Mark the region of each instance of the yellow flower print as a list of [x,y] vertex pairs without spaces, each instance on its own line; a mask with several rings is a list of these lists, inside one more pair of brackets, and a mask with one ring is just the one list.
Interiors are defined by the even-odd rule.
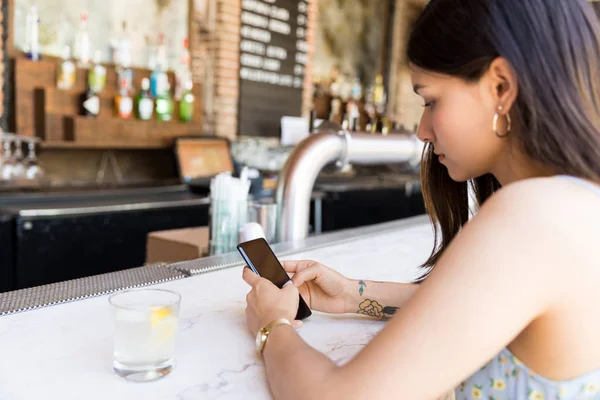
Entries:
[[481,386],[479,386],[475,385],[472,389],[471,394],[472,399],[481,399],[483,396],[482,390]]
[[587,394],[594,394],[600,391],[600,386],[593,384],[585,384],[583,388],[583,392]]
[[493,379],[491,383],[492,388],[497,391],[504,391],[506,388],[506,384],[504,380],[502,379]]
[[517,366],[521,366],[519,367],[523,366],[523,363],[518,359],[514,356],[512,356],[512,359],[513,363]]
[[508,360],[506,356],[501,356],[500,358],[500,362],[503,366],[504,365],[508,362]]
[[529,394],[528,395],[528,400],[544,400],[544,394],[541,392],[534,390],[530,390]]
[[566,388],[563,386],[562,385],[559,389],[559,397],[561,398],[566,396],[566,392],[567,392]]

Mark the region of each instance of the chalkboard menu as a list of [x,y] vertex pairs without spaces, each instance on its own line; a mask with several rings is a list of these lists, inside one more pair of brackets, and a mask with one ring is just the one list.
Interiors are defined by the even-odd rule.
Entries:
[[240,55],[240,89],[239,114],[239,134],[251,136],[279,136],[280,122],[282,116],[301,116],[304,70],[307,60],[307,13],[308,5],[306,1],[290,0],[242,0]]

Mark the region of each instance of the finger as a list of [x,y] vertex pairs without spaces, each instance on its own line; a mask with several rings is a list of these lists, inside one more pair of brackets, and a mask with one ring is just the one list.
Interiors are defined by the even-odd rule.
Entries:
[[298,287],[307,282],[315,280],[319,278],[322,272],[321,266],[313,266],[302,270],[298,272],[292,277],[292,281],[293,281],[295,286]]
[[282,290],[286,291],[290,291],[298,292],[298,290],[296,286],[294,285],[293,281],[290,280],[283,285]]
[[287,260],[281,262],[285,270],[290,273],[295,273],[310,266],[313,262],[309,260],[298,261],[296,260]]
[[302,328],[304,324],[303,321],[297,320],[293,320],[291,324],[294,329],[298,329]]
[[251,270],[247,267],[245,267],[243,271],[243,275],[242,276],[243,280],[251,286],[253,287],[259,282],[261,278]]

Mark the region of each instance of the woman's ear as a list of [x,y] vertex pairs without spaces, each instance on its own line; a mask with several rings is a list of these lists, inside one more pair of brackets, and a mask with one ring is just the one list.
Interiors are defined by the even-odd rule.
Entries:
[[505,59],[501,57],[497,57],[491,64],[486,74],[490,84],[489,88],[496,105],[501,105],[503,109],[509,112],[517,99],[518,91],[518,83],[516,75],[509,62]]

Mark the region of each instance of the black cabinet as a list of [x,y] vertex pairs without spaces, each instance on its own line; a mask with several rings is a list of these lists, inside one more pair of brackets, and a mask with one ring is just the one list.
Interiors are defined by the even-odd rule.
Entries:
[[162,205],[139,210],[101,211],[71,215],[17,216],[16,221],[16,242],[15,283],[17,289],[24,288],[142,266],[145,261],[146,243],[147,233],[154,231],[208,225],[208,205]]
[[[422,195],[419,190],[409,190],[405,187],[383,187],[379,188],[344,190],[337,191],[331,188],[324,192],[322,200],[322,231],[325,232],[386,222],[410,217],[425,214],[425,209]],[[314,221],[314,211],[310,221]]]
[[15,284],[14,267],[14,240],[15,220],[14,215],[8,214],[0,214],[0,293],[14,289]]
[[0,292],[24,288],[142,266],[145,261],[148,232],[208,225],[209,198],[190,193],[185,185],[149,188],[103,190],[79,192],[4,194],[0,199]]

